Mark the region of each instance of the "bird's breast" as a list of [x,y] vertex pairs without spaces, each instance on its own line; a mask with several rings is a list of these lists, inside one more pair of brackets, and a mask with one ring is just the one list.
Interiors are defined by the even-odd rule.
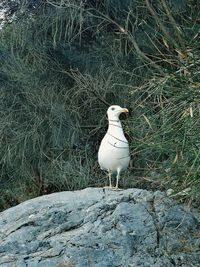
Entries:
[[120,138],[119,141],[117,137],[113,137],[107,134],[106,134],[101,142],[98,154],[98,160],[100,165],[102,169],[107,169],[114,170],[114,171],[118,168],[124,169],[128,166],[130,159],[129,150],[129,146],[127,141],[125,137],[122,139]]

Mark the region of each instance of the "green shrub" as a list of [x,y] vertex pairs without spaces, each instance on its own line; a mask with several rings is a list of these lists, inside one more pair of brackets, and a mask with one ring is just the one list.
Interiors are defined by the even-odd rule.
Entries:
[[197,201],[200,187],[199,160],[200,138],[199,130],[200,94],[199,71],[200,59],[198,38],[198,6],[196,0],[180,4],[170,1],[153,1],[153,5],[148,1],[117,1],[105,0],[100,2],[86,1],[75,1],[49,1],[38,6],[32,15],[24,15],[1,31],[0,62],[0,103],[1,109],[0,126],[0,161],[1,171],[0,186],[1,201],[0,206],[4,208],[13,205],[31,197],[62,190],[73,190],[91,186],[102,186],[106,182],[106,176],[99,169],[97,162],[97,153],[99,144],[106,130],[106,110],[109,105],[116,103],[130,108],[132,115],[122,122],[130,143],[132,159],[131,167],[121,180],[124,187],[138,186],[144,188],[165,190],[172,187],[176,193],[186,189],[187,193],[183,197]]

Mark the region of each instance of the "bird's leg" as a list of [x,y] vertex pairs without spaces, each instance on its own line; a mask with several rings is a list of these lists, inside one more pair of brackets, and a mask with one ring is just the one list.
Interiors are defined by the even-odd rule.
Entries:
[[116,190],[122,190],[124,189],[120,189],[118,186],[120,175],[120,171],[117,171],[116,181],[116,185],[114,189],[114,190],[118,191]]
[[112,174],[109,170],[108,174],[109,178],[109,187],[112,188]]
[[107,188],[112,189],[113,188],[112,185],[112,173],[109,169],[108,172],[109,182],[109,186],[105,186],[104,188]]

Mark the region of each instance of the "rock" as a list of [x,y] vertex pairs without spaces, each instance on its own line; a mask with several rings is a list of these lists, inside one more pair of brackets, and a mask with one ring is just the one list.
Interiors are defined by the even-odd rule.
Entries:
[[21,267],[25,266],[32,267],[85,267],[89,266],[100,267],[126,266],[159,267],[183,266],[181,267],[200,266],[200,231],[199,222],[192,213],[187,211],[180,205],[160,192],[153,192],[137,189],[129,189],[117,192],[95,188],[87,188],[81,191],[56,193],[36,198],[4,211],[0,215],[0,267]]
[[174,193],[174,189],[170,189],[172,188],[168,189],[166,192],[166,195],[169,196],[173,194]]
[[25,15],[26,16],[31,17],[34,13],[37,8],[41,3],[43,1],[39,0],[28,0],[24,1],[14,0],[1,0],[0,3],[0,31],[6,23],[11,23],[21,17]]

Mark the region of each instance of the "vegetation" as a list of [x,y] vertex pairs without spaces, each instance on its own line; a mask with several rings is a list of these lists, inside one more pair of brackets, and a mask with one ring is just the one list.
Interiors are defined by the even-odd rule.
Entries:
[[[181,199],[198,203],[200,194],[200,78],[199,71],[200,67],[199,22],[199,8],[198,1],[191,0],[187,1],[154,0],[134,1],[107,0],[99,1],[85,0],[48,0],[40,2],[31,12],[19,12],[18,20],[4,27],[0,34],[0,105],[1,109],[0,124],[0,160],[1,174],[0,178],[1,210],[29,198],[56,191],[80,189],[89,186],[103,186],[107,181],[105,175],[99,169],[97,161],[97,152],[100,141],[106,130],[106,108],[112,104],[118,104],[128,108],[132,111],[129,117],[124,118],[123,124],[130,143],[132,159],[130,168],[120,181],[124,187],[136,187],[166,190],[172,187],[175,195],[180,195]],[[31,3],[23,0],[23,9]]]

